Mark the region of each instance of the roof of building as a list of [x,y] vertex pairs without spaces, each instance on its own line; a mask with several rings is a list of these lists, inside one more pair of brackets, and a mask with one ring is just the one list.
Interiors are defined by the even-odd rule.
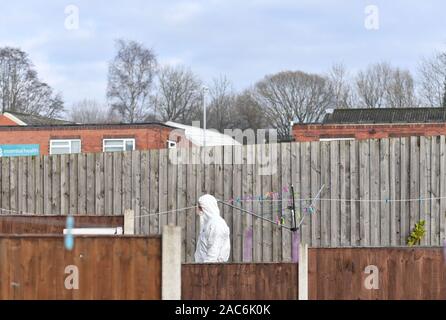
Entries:
[[74,123],[66,120],[64,120],[51,118],[38,115],[27,114],[19,112],[11,111],[7,111],[3,113],[3,114],[8,117],[19,125],[47,125],[68,124],[72,124]]
[[179,123],[169,121],[164,124],[169,126],[184,130],[185,137],[195,145],[198,146],[210,146],[233,145],[242,145],[230,136],[225,134],[219,133],[218,131],[209,129],[206,130],[206,135],[204,134],[205,130],[201,128],[193,126],[184,125]]
[[85,124],[72,123],[64,124],[40,125],[0,125],[0,131],[17,131],[40,130],[59,130],[82,129],[99,129],[117,129],[124,128],[128,129],[135,128],[135,129],[147,127],[160,127],[172,129],[176,129],[175,128],[160,122],[143,122],[139,123],[107,123]]
[[433,123],[446,122],[446,108],[369,108],[367,109],[336,109],[331,113],[326,114],[322,122],[324,124],[364,124],[387,123]]

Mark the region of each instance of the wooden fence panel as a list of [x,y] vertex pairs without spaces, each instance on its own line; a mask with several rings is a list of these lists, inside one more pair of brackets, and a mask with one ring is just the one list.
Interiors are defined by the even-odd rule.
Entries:
[[[66,226],[66,216],[57,215],[48,216],[26,215],[0,215],[0,234],[62,234],[63,230]],[[108,216],[86,215],[76,215],[74,218],[74,227],[79,228],[95,228],[108,227],[112,228],[119,227],[123,227],[124,221],[123,216]]]
[[[75,245],[72,251],[65,250],[62,236],[7,236],[1,235],[0,240],[0,257],[3,262],[0,266],[0,299],[37,299],[61,299],[65,300],[78,299],[161,299],[161,237],[92,237],[80,236],[75,238]],[[67,268],[77,267],[79,281],[77,290],[73,290],[66,287],[65,283],[68,276]]]
[[442,248],[315,248],[309,250],[309,299],[316,300],[334,299],[341,300],[374,299],[386,300],[405,299],[437,299],[442,300],[446,299],[446,265],[443,258]]
[[[430,137],[407,137],[376,140],[307,142],[233,147],[227,146],[175,150],[175,163],[171,162],[171,150],[135,151],[131,152],[43,156],[23,158],[2,158],[0,164],[0,213],[19,214],[24,213],[50,215],[82,214],[95,215],[122,215],[126,209],[134,209],[137,234],[158,234],[163,224],[173,223],[183,227],[183,243],[187,248],[188,261],[192,262],[194,249],[200,226],[194,209],[180,210],[186,207],[195,205],[199,196],[206,192],[212,194],[219,200],[231,200],[237,205],[276,221],[286,209],[291,184],[295,186],[296,212],[302,216],[321,186],[325,185],[319,200],[315,202],[315,214],[305,219],[300,234],[301,240],[313,247],[378,246],[405,246],[412,228],[421,219],[426,220],[426,237],[421,241],[423,245],[442,245],[445,239],[446,191],[446,136]],[[290,233],[256,217],[249,216],[229,207],[220,205],[222,215],[230,227],[232,235],[231,261],[242,261],[246,255],[256,262],[289,261],[292,244]],[[251,252],[247,253],[244,244],[249,237]],[[160,216],[156,213],[179,209]],[[245,237],[250,232],[248,226],[252,226],[252,236]],[[288,226],[292,219],[285,219]],[[207,163],[200,162],[206,157]]]
[[297,300],[298,276],[298,269],[297,264],[291,263],[260,263],[258,264],[250,263],[244,264],[186,264],[182,265],[182,299],[187,300]]

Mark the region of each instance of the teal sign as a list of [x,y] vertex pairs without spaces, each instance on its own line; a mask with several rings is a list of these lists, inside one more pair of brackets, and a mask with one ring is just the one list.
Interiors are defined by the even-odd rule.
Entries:
[[40,145],[38,144],[20,144],[16,145],[0,145],[0,157],[6,157],[27,156],[35,156],[39,155],[40,151]]

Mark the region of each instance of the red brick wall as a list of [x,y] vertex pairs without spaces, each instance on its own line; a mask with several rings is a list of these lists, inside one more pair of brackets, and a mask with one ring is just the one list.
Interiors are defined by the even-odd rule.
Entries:
[[301,124],[297,124],[293,126],[293,136],[296,141],[317,141],[321,138],[354,138],[358,140],[367,139],[373,139],[394,137],[415,136],[423,136],[446,135],[446,123],[422,123],[420,124],[368,124],[334,125],[310,124],[303,125]]
[[18,125],[17,123],[13,121],[9,118],[1,114],[0,115],[0,126],[10,126],[14,125],[14,126]]
[[134,138],[136,143],[135,150],[159,149],[166,148],[166,143],[172,128],[155,125],[139,126],[117,126],[79,127],[42,127],[38,128],[28,127],[0,127],[0,144],[40,144],[40,154],[45,155],[49,154],[49,143],[50,139],[81,139],[81,151],[87,153],[91,152],[93,153],[102,152],[103,142],[103,138]]

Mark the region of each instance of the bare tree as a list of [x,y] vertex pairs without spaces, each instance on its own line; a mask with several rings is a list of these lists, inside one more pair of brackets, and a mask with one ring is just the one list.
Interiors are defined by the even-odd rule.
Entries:
[[[196,117],[201,104],[201,81],[190,70],[180,66],[174,67],[166,66],[160,69],[158,77],[158,83],[157,92],[154,99],[155,116],[163,121],[176,121],[185,124],[190,124]],[[150,118],[154,118],[152,114]]]
[[419,75],[420,83],[419,94],[421,102],[423,106],[438,107],[446,107],[443,103],[446,95],[446,53],[436,53],[433,57],[423,59],[419,67]]
[[251,129],[256,130],[265,128],[268,126],[268,122],[260,104],[256,100],[250,90],[245,90],[245,91],[237,95],[235,101],[233,111],[234,113],[232,123],[232,128],[238,128],[243,130],[247,129]]
[[99,103],[95,100],[89,99],[84,99],[80,101],[75,103],[74,103],[68,117],[73,122],[86,124],[89,123],[119,123],[120,119],[118,115],[111,108]]
[[217,78],[214,78],[212,84],[209,89],[210,100],[207,108],[209,109],[208,118],[208,126],[221,132],[225,130],[233,127],[234,114],[235,94],[231,83],[224,75]]
[[346,108],[354,108],[356,103],[354,93],[352,89],[349,75],[346,68],[343,64],[334,64],[329,71],[327,76],[330,85],[330,89],[333,95],[333,107],[337,109]]
[[278,131],[278,135],[283,138],[288,138],[290,135],[290,126],[291,120],[300,123],[314,122],[319,121],[325,112],[326,108],[332,105],[333,98],[328,79],[316,74],[310,74],[299,71],[285,71],[273,75],[269,75],[255,85],[254,93],[254,97],[265,113],[268,120]]
[[392,71],[391,76],[387,87],[386,98],[386,106],[390,108],[401,108],[414,107],[418,106],[416,95],[415,97],[414,80],[411,74],[408,70],[404,70],[397,68]]
[[365,71],[358,72],[356,79],[356,86],[359,106],[367,108],[378,108],[385,107],[389,108],[406,107],[412,107],[418,105],[416,101],[413,78],[409,71],[396,68],[385,62],[370,65]]
[[14,111],[51,117],[56,117],[60,116],[64,109],[63,102],[60,94],[54,94],[53,89],[47,84],[40,81],[27,54],[20,49],[8,47],[0,48],[0,100],[2,111]]
[[385,107],[387,88],[389,84],[391,76],[391,68],[389,64],[383,62],[371,65],[364,71],[359,71],[356,77],[356,87],[359,106],[367,108],[376,108]]
[[157,64],[156,58],[152,50],[146,48],[141,44],[135,41],[117,40],[117,53],[114,59],[109,66],[107,97],[112,108],[118,112],[122,118],[124,122],[132,123],[144,120],[149,112],[150,102],[150,96]]

